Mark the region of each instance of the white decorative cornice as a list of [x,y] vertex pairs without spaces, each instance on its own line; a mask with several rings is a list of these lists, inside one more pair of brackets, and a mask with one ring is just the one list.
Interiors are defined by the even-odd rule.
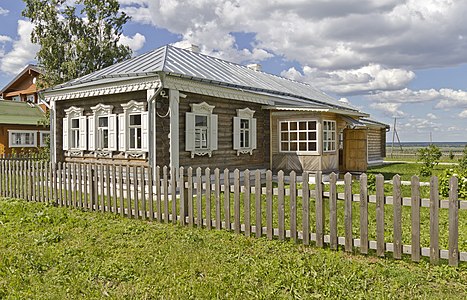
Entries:
[[45,92],[44,96],[47,101],[55,101],[90,97],[124,93],[158,88],[161,82],[157,79],[145,77],[144,78],[130,79],[112,82],[105,84],[93,85],[90,83],[79,85],[65,89],[55,91]]
[[163,82],[165,88],[175,89],[181,91],[189,92],[204,95],[215,97],[251,102],[266,105],[273,105],[274,103],[269,96],[256,94],[239,88],[221,86],[213,83],[196,81],[167,75]]
[[191,103],[190,106],[192,110],[192,112],[196,113],[211,114],[212,114],[213,110],[215,106],[210,105],[205,102],[201,102],[203,103]]
[[113,106],[111,105],[107,105],[100,103],[98,105],[91,107],[91,109],[94,113],[95,114],[101,112],[105,114],[111,114],[113,109]]
[[253,118],[255,111],[247,107],[248,108],[241,109],[237,109],[237,116],[243,118]]
[[81,116],[83,113],[84,109],[82,107],[78,107],[72,106],[64,110],[65,113],[67,117],[69,116],[74,117]]
[[123,104],[120,105],[123,107],[125,113],[134,112],[140,112],[145,111],[146,102],[137,102],[134,100],[132,100],[127,103]]

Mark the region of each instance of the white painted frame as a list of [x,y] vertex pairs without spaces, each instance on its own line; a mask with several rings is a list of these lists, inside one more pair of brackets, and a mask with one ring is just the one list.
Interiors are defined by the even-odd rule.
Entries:
[[44,143],[44,135],[48,135],[49,137],[49,144],[50,142],[51,135],[50,131],[39,131],[39,143],[40,147],[46,147],[47,145],[48,144]]
[[[26,148],[36,147],[37,145],[37,131],[31,130],[8,130],[9,143],[9,147],[12,148]],[[32,144],[18,144],[12,142],[14,141],[13,137],[14,134],[32,134]]]
[[[186,113],[185,144],[185,150],[191,153],[191,159],[196,155],[200,156],[207,155],[212,158],[212,152],[218,149],[218,116],[212,112],[215,107],[204,102],[201,103],[194,103],[190,104],[192,111]],[[207,148],[200,149],[196,148],[195,141],[195,132],[196,128],[195,123],[196,116],[207,116],[207,131],[208,133]]]
[[[233,118],[233,149],[237,151],[237,157],[241,154],[248,154],[252,155],[254,150],[257,148],[257,137],[256,118],[253,117],[255,112],[247,107],[243,109],[237,109],[237,116]],[[242,120],[247,120],[249,125],[248,131],[249,133],[248,147],[242,146],[241,135],[242,130],[241,125]]]
[[[278,131],[279,139],[278,137],[279,143],[278,148],[280,153],[293,153],[301,155],[319,155],[320,151],[320,123],[318,119],[312,118],[314,119],[283,120],[278,122]],[[316,151],[308,151],[299,150],[299,146],[297,143],[297,150],[282,150],[282,142],[289,142],[289,149],[290,149],[290,142],[295,142],[290,140],[290,132],[291,134],[290,125],[292,123],[297,123],[297,129],[292,131],[297,132],[297,136],[301,132],[306,132],[307,136],[309,132],[316,132],[316,140],[309,140],[308,138],[302,142],[312,142],[316,143]],[[286,123],[288,124],[288,128],[287,132],[289,133],[289,140],[282,140],[282,135],[281,124]],[[299,122],[307,122],[307,130],[299,130]],[[311,130],[308,129],[308,122],[315,122],[316,125],[315,129]],[[299,143],[298,136],[296,142]],[[307,147],[308,150],[308,144]]]
[[[337,143],[337,122],[334,120],[323,120],[322,130],[323,142],[322,140],[323,146],[323,152],[326,153],[334,153],[338,150]],[[323,139],[329,134],[334,134],[334,139],[332,140],[327,140]],[[330,129],[326,128],[326,127],[327,122],[329,124],[333,124],[334,128],[335,129]],[[327,149],[325,145],[329,145],[330,142],[330,145],[334,145],[334,149]]]

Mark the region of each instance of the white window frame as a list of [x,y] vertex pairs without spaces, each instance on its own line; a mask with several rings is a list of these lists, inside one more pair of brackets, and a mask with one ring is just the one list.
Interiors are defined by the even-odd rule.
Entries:
[[26,100],[27,102],[36,103],[35,99],[35,95],[33,94],[28,94],[30,95],[26,95]]
[[[335,120],[323,120],[322,132],[323,136],[323,152],[326,153],[332,153],[337,151],[337,124]],[[329,128],[328,129],[329,125],[333,126]]]
[[[117,115],[112,113],[114,107],[111,105],[105,105],[101,103],[97,105],[90,108],[93,112],[93,116],[88,116],[89,133],[88,131],[89,138],[89,142],[88,149],[94,152],[96,156],[107,156],[111,157],[113,151],[117,151],[118,147],[117,142]],[[107,127],[104,128],[99,126],[99,118],[107,118]],[[103,147],[102,144],[103,134],[106,129],[107,133],[107,147]]]
[[[82,156],[84,152],[83,151],[87,150],[87,140],[88,136],[87,127],[87,119],[83,113],[85,109],[73,106],[64,110],[65,114],[65,118],[63,120],[63,135],[62,146],[69,156]],[[79,125],[78,129],[79,133],[79,143],[76,147],[72,147],[72,119],[79,119]]]
[[[319,140],[319,123],[318,119],[301,119],[299,120],[282,120],[278,122],[279,148],[279,152],[284,153],[292,153],[308,155],[315,155],[319,154],[319,150],[320,145]],[[306,143],[307,150],[300,150],[299,142]],[[317,149],[313,150],[309,150],[309,143],[315,143]],[[291,143],[297,143],[297,150],[290,150]],[[308,125],[310,121],[315,123],[315,129],[309,129]],[[300,129],[300,122],[306,122],[306,129]],[[290,135],[294,133],[298,136],[295,140],[290,140]],[[289,137],[287,140],[283,140],[282,133],[287,133]],[[287,131],[282,131],[282,124],[287,123]],[[282,147],[283,142],[288,144],[288,149],[284,150]],[[309,139],[310,133],[315,133],[315,139]],[[291,129],[291,124],[296,122],[296,129]],[[306,139],[300,139],[300,136],[304,134],[306,135]]]
[[[36,147],[37,145],[37,131],[29,130],[8,130],[9,136],[9,147],[12,148],[27,148]],[[23,143],[19,144],[13,143],[14,140],[13,135],[15,134],[31,134],[32,136],[32,143],[28,144]]]
[[44,141],[44,136],[47,135],[49,136],[49,142],[50,140],[51,133],[48,131],[39,131],[39,143],[40,147],[46,147],[47,145]]
[[15,96],[13,96],[12,99],[12,101],[17,102],[21,102],[21,96],[19,95]]
[[[252,155],[254,150],[257,148],[257,141],[256,118],[253,118],[255,111],[248,108],[242,109],[237,109],[237,116],[233,120],[233,149],[237,151],[237,157],[241,154],[248,154]],[[248,121],[248,128],[241,128],[242,121]],[[245,132],[248,132],[248,140],[245,140]],[[249,145],[245,146],[246,142]]]
[[[141,156],[145,158],[146,154],[149,150],[149,130],[148,113],[146,110],[146,102],[137,102],[134,100],[132,100],[127,103],[121,105],[124,110],[123,114],[118,114],[118,150],[125,153],[125,157],[141,157]],[[130,115],[137,115],[141,115],[141,147],[130,148]]]
[[[207,155],[212,158],[212,152],[218,149],[218,116],[212,112],[215,106],[210,105],[205,102],[200,103],[194,103],[190,104],[191,108],[191,112],[187,112],[185,116],[186,117],[185,128],[185,150],[191,153],[191,159],[196,155],[200,156]],[[196,146],[196,135],[197,130],[206,130],[206,147],[201,148]],[[207,124],[206,128],[197,128],[196,123],[196,116],[202,116],[207,118]]]

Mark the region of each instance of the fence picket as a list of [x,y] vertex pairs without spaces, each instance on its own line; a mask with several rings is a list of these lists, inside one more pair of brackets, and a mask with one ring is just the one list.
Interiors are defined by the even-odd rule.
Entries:
[[291,171],[289,176],[290,178],[289,189],[290,193],[290,237],[296,244],[297,240],[297,194],[296,177],[296,173],[295,171]]
[[256,214],[255,227],[255,234],[258,239],[262,236],[262,199],[261,193],[262,195],[261,180],[261,174],[259,170],[256,170],[255,175],[255,210]]
[[188,203],[188,223],[190,227],[194,227],[194,214],[193,195],[193,170],[190,166],[187,170],[188,190],[187,189]]
[[156,188],[156,218],[158,222],[162,222],[162,206],[161,202],[162,198],[161,184],[160,171],[160,167],[158,166],[156,166],[155,180]]
[[91,192],[92,194],[92,168],[91,164],[87,164],[85,167],[84,184],[85,184],[84,191],[85,192],[84,197],[84,206],[86,210],[92,210],[91,205],[92,204],[90,200],[92,197]]
[[393,246],[394,247],[393,252],[393,258],[398,259],[402,259],[402,207],[401,184],[401,180],[399,175],[395,175],[393,178],[393,233],[394,237]]
[[303,180],[302,189],[302,224],[303,245],[309,245],[310,243],[310,225],[309,212],[310,214],[309,205],[309,176],[308,172],[304,172],[302,175],[302,182]]
[[[75,208],[76,208],[77,196],[77,180],[76,171],[77,165],[76,163],[72,163],[71,168],[71,172],[72,190],[72,207]],[[42,192],[43,188],[42,188],[41,193],[42,195]],[[42,182],[42,177],[40,181]],[[42,165],[41,168],[42,170]]]
[[245,236],[250,237],[251,235],[251,202],[250,204],[251,198],[250,176],[250,172],[247,168],[244,172],[244,221],[245,225],[244,230]]
[[[57,170],[58,184],[58,204],[59,206],[63,206],[63,183],[64,181],[62,176],[63,174],[62,166],[62,162],[60,162],[59,161]],[[32,191],[30,190],[31,193],[29,195],[31,198]],[[28,186],[31,186],[29,183]],[[29,180],[30,182],[32,181],[30,180]]]
[[238,169],[235,169],[234,172],[234,229],[235,233],[239,234],[241,230],[240,219],[240,173]]
[[172,210],[171,208],[172,223],[175,224],[177,223],[177,198],[176,179],[176,170],[173,166],[170,169],[170,182],[171,192]]
[[139,169],[138,166],[133,166],[133,181],[132,179],[133,187],[133,193],[134,207],[134,211],[133,215],[135,219],[139,219],[139,195],[138,191],[139,187],[138,172]]
[[344,175],[345,195],[345,207],[344,212],[345,234],[345,252],[352,252],[353,248],[352,224],[352,203],[353,199],[352,188],[352,176],[349,172]]
[[106,189],[107,205],[107,210],[108,212],[112,212],[112,199],[110,183],[110,165],[105,165],[105,185]]
[[164,166],[163,169],[163,183],[164,203],[164,221],[165,223],[169,223],[169,200],[168,181],[168,171],[167,166]]
[[384,206],[385,202],[384,189],[384,179],[383,175],[379,174],[376,177],[376,226],[377,248],[377,256],[384,257],[385,255],[384,227]]
[[115,165],[111,165],[111,177],[112,197],[112,204],[113,212],[114,214],[118,214],[118,208],[117,204],[118,200],[117,189],[117,166]]
[[364,254],[368,254],[369,243],[368,242],[368,178],[366,174],[362,174],[360,177],[360,253]]
[[337,181],[337,175],[333,172],[330,176],[330,187],[329,206],[330,214],[329,219],[330,225],[330,249],[337,250],[338,246],[337,222],[337,189],[336,185]]
[[459,262],[459,257],[458,240],[459,236],[458,229],[458,222],[459,224],[458,215],[459,204],[458,201],[458,178],[454,176],[450,178],[449,208],[449,242],[448,240],[449,248],[449,265],[457,267]]
[[[67,163],[67,168],[66,181],[68,182],[67,195],[67,207],[72,207],[73,205],[73,186],[72,173],[73,163]],[[39,183],[38,190],[40,194],[40,185]]]
[[215,203],[215,217],[216,229],[220,229],[222,228],[221,211],[220,190],[220,171],[217,167],[214,171],[214,175],[215,181],[214,185]]
[[438,264],[440,255],[439,246],[439,188],[438,177],[432,176],[430,180],[430,263],[434,264]]
[[128,218],[132,218],[132,214],[131,195],[131,181],[130,175],[131,177],[130,170],[131,172],[130,167],[128,164],[125,169],[125,175],[126,191],[127,209],[126,207],[127,212],[127,216]]
[[225,169],[224,172],[224,212],[225,224],[225,228],[230,231],[231,230],[230,213],[230,174],[228,169]]
[[316,226],[316,246],[321,248],[324,247],[324,211],[322,181],[322,172],[318,171],[315,176],[315,204]]
[[[153,169],[149,167],[147,176],[148,188],[148,195],[149,215],[149,219],[151,222],[154,221],[154,193],[153,189],[154,185],[153,176]],[[180,189],[183,190],[183,168],[182,166],[180,170],[182,184]],[[183,221],[182,225],[186,225],[184,223],[184,217],[183,219],[182,217]]]
[[140,174],[141,174],[140,184],[141,190],[140,194],[141,204],[141,216],[143,220],[146,220],[147,218],[147,214],[146,195],[146,185],[147,187],[145,172],[145,167],[141,166],[141,170]]
[[279,240],[284,240],[285,238],[286,231],[285,230],[285,209],[284,196],[285,192],[284,185],[284,173],[282,170],[278,172],[278,198],[277,196],[278,203],[278,228],[279,232],[278,233]]
[[205,187],[205,191],[206,215],[206,225],[208,230],[212,229],[211,205],[211,172],[210,168],[206,168],[205,171],[205,182],[206,180]]
[[196,198],[197,208],[197,213],[196,224],[200,229],[203,225],[202,204],[202,189],[203,191],[201,172],[201,168],[198,167],[196,170],[196,188],[197,194]]
[[[178,184],[180,199],[180,225],[186,225],[187,205],[185,197],[186,197],[185,191],[186,191],[185,187],[184,174],[184,167],[180,167],[179,172],[179,178]],[[152,188],[151,188],[149,193],[150,197],[150,202],[151,204],[152,198],[151,196],[152,192]],[[152,211],[152,206],[150,205],[150,211]],[[150,186],[151,187],[152,183]]]
[[411,255],[412,261],[420,262],[420,259],[421,250],[420,245],[420,182],[418,177],[414,175],[411,179],[411,247]]
[[273,227],[273,202],[272,204],[273,198],[272,177],[272,172],[273,171],[270,170],[266,171],[266,230],[267,230],[266,234],[268,239],[271,240],[273,239],[274,230]]

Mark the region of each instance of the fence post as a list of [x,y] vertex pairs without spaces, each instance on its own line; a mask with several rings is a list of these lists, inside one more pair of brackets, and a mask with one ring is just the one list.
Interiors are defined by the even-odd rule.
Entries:
[[251,234],[251,202],[250,204],[251,198],[250,177],[250,172],[247,168],[244,172],[244,210],[245,232],[245,236],[249,237]]
[[384,179],[383,175],[379,174],[376,177],[376,225],[377,247],[377,256],[384,257],[385,255],[384,227],[384,206],[385,202],[384,189]]
[[96,200],[95,195],[97,194],[96,189],[96,173],[95,168],[92,168],[91,166],[90,180],[91,178],[90,187],[90,201],[91,211],[94,210],[94,205],[96,202]]
[[278,198],[277,196],[278,204],[278,234],[279,240],[284,240],[285,238],[285,211],[284,196],[285,192],[284,187],[284,173],[281,169],[278,173]]
[[337,175],[333,172],[330,176],[330,189],[329,204],[330,214],[329,219],[330,225],[330,249],[333,250],[337,250],[338,248],[337,222],[337,188],[336,190]]
[[230,213],[230,177],[229,179],[230,174],[228,169],[225,169],[224,172],[224,212],[225,224],[225,228],[230,231],[231,230]]
[[322,182],[322,172],[318,171],[315,176],[315,204],[316,226],[316,246],[321,248],[324,247],[324,207],[323,203]]
[[296,177],[296,173],[295,171],[291,171],[289,176],[290,178],[290,182],[289,186],[290,192],[290,236],[295,243],[297,242],[297,194]]
[[419,178],[414,175],[411,179],[411,217],[412,221],[411,228],[411,252],[412,261],[419,262],[420,260],[420,250],[421,252],[420,245],[420,187]]
[[393,250],[393,258],[398,259],[402,259],[402,208],[401,185],[401,180],[399,175],[395,175],[393,178],[393,239],[394,237],[393,245],[394,249]]
[[272,241],[274,233],[273,224],[273,204],[272,202],[273,198],[272,177],[272,171],[267,169],[266,174],[266,227],[267,231],[266,234],[268,239]]
[[262,235],[262,197],[261,174],[260,170],[256,170],[255,175],[255,210],[256,214],[255,227],[255,234],[257,238],[260,238]]
[[310,241],[310,227],[309,212],[310,214],[309,207],[309,195],[310,197],[309,188],[309,176],[308,172],[304,172],[302,175],[302,226],[303,244],[305,245],[309,245]]
[[184,225],[186,224],[186,220],[187,204],[185,201],[187,196],[186,191],[184,177],[184,167],[180,167],[179,170],[179,182],[178,182],[180,198],[180,225]]
[[238,169],[235,169],[234,172],[234,227],[235,233],[239,234],[241,230],[240,219],[240,173]]
[[439,185],[438,181],[438,177],[432,175],[430,182],[430,263],[435,264],[439,264],[439,254],[440,256],[439,247],[439,191],[438,189]]
[[368,254],[368,198],[368,194],[367,175],[363,173],[360,177],[360,253],[364,254]]
[[457,267],[459,260],[458,237],[458,224],[459,226],[458,217],[458,211],[459,207],[458,198],[458,178],[454,176],[450,180],[449,206],[449,265]]
[[206,189],[205,187],[206,209],[206,224],[208,230],[212,229],[212,225],[211,208],[211,171],[209,167],[208,166],[205,170],[206,184],[205,183]]
[[352,252],[353,248],[352,222],[352,200],[353,196],[352,191],[352,176],[349,172],[344,175],[345,187],[345,204],[344,202],[345,207],[344,212],[345,234],[345,252]]

